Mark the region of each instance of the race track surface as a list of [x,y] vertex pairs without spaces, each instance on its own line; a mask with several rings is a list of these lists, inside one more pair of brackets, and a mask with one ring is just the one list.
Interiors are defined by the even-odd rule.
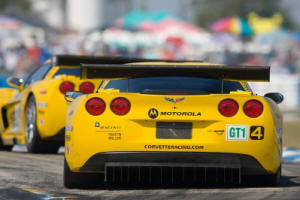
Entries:
[[86,190],[72,189],[74,190],[65,189],[62,182],[63,160],[63,155],[41,155],[43,154],[33,155],[28,153],[12,152],[0,152],[0,199],[6,200],[13,199],[28,199],[26,200],[36,199],[111,199],[110,200],[125,199],[131,200],[149,199],[153,200],[158,199],[207,199],[211,200],[220,199],[226,199],[230,200],[235,199],[251,199],[256,200],[267,199],[279,199],[277,200],[285,199],[290,200],[295,199],[300,199],[300,164],[283,164],[283,177],[282,182],[279,187],[249,187],[209,188],[132,188],[129,186],[126,188],[99,188]]

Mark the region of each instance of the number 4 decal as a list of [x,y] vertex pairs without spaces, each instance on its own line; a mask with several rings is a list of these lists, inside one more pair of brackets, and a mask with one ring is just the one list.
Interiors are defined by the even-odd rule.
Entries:
[[253,140],[263,140],[264,138],[264,127],[262,126],[251,126],[250,129],[250,138]]

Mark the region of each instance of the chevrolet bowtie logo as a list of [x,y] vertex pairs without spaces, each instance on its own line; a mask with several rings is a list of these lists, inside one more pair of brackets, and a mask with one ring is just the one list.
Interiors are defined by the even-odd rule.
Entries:
[[185,97],[178,98],[174,99],[174,98],[165,97],[164,99],[167,101],[172,102],[175,106],[176,104],[176,103],[180,102],[186,99],[185,98]]

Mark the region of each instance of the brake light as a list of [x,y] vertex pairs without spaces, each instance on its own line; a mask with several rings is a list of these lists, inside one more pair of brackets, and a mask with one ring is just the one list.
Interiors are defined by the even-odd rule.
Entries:
[[79,86],[79,90],[83,93],[86,94],[93,93],[95,87],[94,87],[93,83],[89,82],[84,82]]
[[102,114],[105,110],[106,106],[104,101],[102,99],[95,97],[90,99],[89,99],[86,104],[86,109],[89,114],[94,115],[98,115]]
[[62,83],[61,84],[59,88],[60,90],[63,94],[66,94],[67,92],[74,91],[75,86],[74,85],[72,82],[66,81]]
[[124,115],[128,113],[130,109],[131,106],[129,101],[125,98],[121,97],[117,97],[119,98],[114,99],[111,104],[111,109],[115,114],[120,115]]
[[219,104],[219,108],[218,106],[219,111],[223,116],[230,117],[234,116],[237,112],[238,110],[238,106],[237,102],[231,99],[224,99],[226,100],[222,100]]
[[244,113],[248,116],[252,118],[255,118],[261,115],[263,111],[263,104],[260,102],[256,100],[251,100],[247,101],[244,105]]

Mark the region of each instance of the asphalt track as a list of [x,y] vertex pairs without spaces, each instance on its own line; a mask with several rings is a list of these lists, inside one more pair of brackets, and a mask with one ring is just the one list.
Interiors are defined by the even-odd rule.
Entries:
[[283,164],[283,178],[279,187],[248,187],[206,188],[158,188],[152,187],[148,188],[132,188],[129,186],[126,188],[98,188],[86,190],[73,189],[71,190],[64,188],[62,182],[63,160],[63,155],[33,155],[28,153],[14,152],[0,152],[0,199],[25,199],[29,200],[34,199],[111,199],[109,200],[126,199],[131,200],[149,199],[153,200],[158,199],[207,199],[211,200],[220,199],[226,199],[230,200],[235,199],[251,199],[255,200],[268,199],[285,199],[289,200],[296,199],[300,199],[300,164]]

